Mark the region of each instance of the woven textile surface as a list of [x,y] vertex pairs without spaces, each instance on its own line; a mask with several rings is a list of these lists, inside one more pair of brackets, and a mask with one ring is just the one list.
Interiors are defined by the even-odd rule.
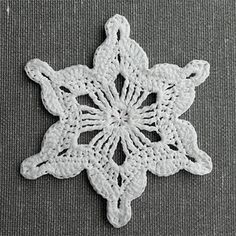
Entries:
[[[236,152],[235,148],[236,106],[235,92],[236,56],[236,18],[234,1],[150,1],[54,1],[0,1],[0,28],[1,57],[0,74],[1,103],[0,110],[1,117],[0,130],[1,135],[0,158],[1,163],[0,180],[0,235],[205,235],[236,235],[235,221],[236,209]],[[183,171],[168,177],[157,177],[150,173],[147,174],[147,186],[143,195],[132,202],[133,218],[127,225],[119,229],[113,228],[106,219],[106,201],[93,190],[84,171],[74,178],[63,180],[56,179],[49,175],[44,176],[34,181],[25,180],[19,173],[20,163],[27,157],[39,152],[44,132],[59,119],[51,115],[44,109],[40,96],[40,87],[28,79],[23,67],[30,58],[37,58],[46,61],[56,70],[77,64],[88,65],[91,69],[94,51],[105,39],[104,23],[116,13],[124,15],[131,25],[131,38],[138,42],[148,55],[150,68],[155,64],[168,62],[183,67],[193,59],[207,60],[211,64],[210,77],[197,88],[195,102],[180,118],[190,121],[195,128],[198,135],[198,146],[212,157],[213,169],[209,175],[195,176]],[[122,148],[118,147],[115,156],[118,160],[123,158]],[[89,142],[93,136],[86,134],[83,138],[85,143]]]

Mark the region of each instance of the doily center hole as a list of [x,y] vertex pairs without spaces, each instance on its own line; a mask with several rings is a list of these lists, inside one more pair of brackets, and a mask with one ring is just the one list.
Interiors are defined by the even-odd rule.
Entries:
[[[115,79],[115,84],[117,91],[119,94],[119,96],[121,96],[122,90],[125,80],[125,78],[120,74],[118,74],[116,80]],[[118,57],[119,59],[119,55],[118,53]]]
[[87,94],[79,96],[76,97],[77,102],[81,105],[84,105],[98,109],[100,108],[94,103],[94,102],[92,98]]
[[92,139],[100,132],[102,131],[99,130],[92,130],[94,131],[90,131],[84,132],[80,134],[78,140],[77,138],[77,142],[79,145],[84,144],[89,144]]
[[[123,147],[120,139],[118,143],[112,159],[113,159],[114,162],[118,165],[122,165],[124,163],[126,156],[123,150]],[[119,185],[119,180],[118,183]]]
[[155,131],[140,130],[144,135],[144,136],[150,140],[152,142],[160,142],[162,140],[160,135]]
[[142,103],[141,106],[141,108],[145,106],[149,106],[157,102],[157,93],[150,93]]

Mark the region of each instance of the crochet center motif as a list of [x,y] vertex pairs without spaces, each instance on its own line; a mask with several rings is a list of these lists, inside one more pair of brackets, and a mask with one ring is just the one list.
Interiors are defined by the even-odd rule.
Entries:
[[[196,132],[191,124],[184,120],[178,119],[193,103],[195,95],[195,87],[202,83],[209,75],[209,64],[205,61],[195,59],[183,68],[170,64],[159,64],[149,69],[147,56],[141,47],[133,40],[129,39],[130,27],[124,16],[116,15],[107,21],[105,28],[107,37],[103,44],[97,49],[94,58],[94,65],[92,69],[82,65],[72,66],[56,72],[45,62],[35,59],[28,62],[25,69],[30,78],[41,85],[42,93],[42,100],[47,110],[52,114],[60,117],[59,121],[50,127],[45,135],[40,153],[32,156],[23,161],[21,168],[21,173],[25,178],[34,179],[49,173],[57,178],[67,178],[76,176],[85,168],[90,181],[95,190],[107,200],[107,218],[114,227],[124,226],[131,219],[131,201],[140,196],[145,189],[147,178],[145,172],[149,171],[158,176],[169,176],[183,169],[195,174],[201,175],[209,173],[212,168],[211,158],[204,152],[198,148]],[[126,158],[120,166],[113,159],[115,151],[120,141]],[[81,134],[92,131],[98,131],[88,144],[80,144]],[[116,79],[121,76],[125,79],[121,91],[116,90]],[[94,105],[90,106],[81,103],[83,95],[89,95]],[[151,104],[145,104],[149,95],[155,99]],[[150,140],[146,134],[151,133],[156,136],[156,140]]]

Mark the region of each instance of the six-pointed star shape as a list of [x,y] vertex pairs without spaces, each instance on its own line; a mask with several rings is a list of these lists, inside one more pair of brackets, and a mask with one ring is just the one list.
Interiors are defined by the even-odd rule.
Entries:
[[[177,118],[192,105],[195,95],[195,87],[202,83],[209,74],[209,65],[206,61],[194,60],[183,68],[170,64],[159,64],[149,69],[147,56],[140,46],[134,41],[129,38],[130,28],[129,24],[123,16],[116,15],[107,21],[105,28],[107,37],[105,41],[96,51],[94,59],[94,68],[90,69],[83,65],[72,66],[56,72],[45,62],[35,59],[28,62],[25,69],[30,78],[41,85],[43,102],[48,111],[61,118],[46,132],[40,153],[30,157],[23,161],[21,168],[22,175],[29,179],[35,179],[46,174],[50,174],[58,178],[69,178],[79,174],[83,169],[87,170],[89,179],[95,190],[107,200],[107,216],[112,225],[119,228],[124,225],[131,219],[131,201],[141,195],[146,185],[146,172],[149,171],[159,176],[168,176],[184,169],[192,173],[201,175],[209,173],[212,168],[211,159],[207,154],[198,148],[196,132],[189,122]],[[121,142],[126,158],[122,165],[117,165],[113,158],[118,142]],[[95,130],[99,131],[88,144],[79,144],[80,134]],[[88,95],[96,106],[93,107],[80,103],[80,96]],[[117,91],[115,81],[120,74],[125,80],[121,91]],[[154,96],[153,104],[142,105],[150,94]],[[151,141],[144,133],[150,132],[159,138],[155,141]]]

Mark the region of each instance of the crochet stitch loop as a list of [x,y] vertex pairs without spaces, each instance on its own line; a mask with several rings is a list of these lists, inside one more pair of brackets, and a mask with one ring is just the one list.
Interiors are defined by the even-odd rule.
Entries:
[[[209,63],[202,60],[194,60],[183,68],[170,64],[158,64],[148,70],[148,59],[142,48],[133,40],[129,38],[130,27],[125,17],[116,15],[109,19],[105,26],[107,38],[104,42],[96,51],[94,58],[94,68],[90,69],[82,65],[72,66],[55,72],[47,63],[37,59],[29,61],[25,68],[27,75],[41,86],[43,104],[50,113],[60,117],[59,121],[50,127],[44,137],[41,151],[23,161],[21,168],[21,173],[25,178],[34,179],[49,173],[57,178],[69,178],[77,175],[86,168],[90,182],[96,191],[107,200],[107,218],[114,227],[125,226],[131,217],[131,201],[140,196],[144,190],[147,182],[146,172],[149,171],[158,176],[168,176],[174,174],[183,169],[193,174],[203,175],[209,173],[212,168],[211,158],[197,146],[197,136],[193,127],[189,122],[178,118],[182,114],[190,107],[194,100],[195,94],[194,87],[201,84],[209,75]],[[114,153],[120,141],[126,158],[122,165],[118,165],[113,159]],[[88,144],[78,144],[82,133],[95,130],[99,131]],[[95,106],[80,104],[80,97],[88,94]],[[120,94],[115,85],[115,81],[120,74],[125,80]],[[148,138],[143,131],[155,134],[158,140],[153,141]],[[144,105],[150,93],[155,99],[151,105]]]

